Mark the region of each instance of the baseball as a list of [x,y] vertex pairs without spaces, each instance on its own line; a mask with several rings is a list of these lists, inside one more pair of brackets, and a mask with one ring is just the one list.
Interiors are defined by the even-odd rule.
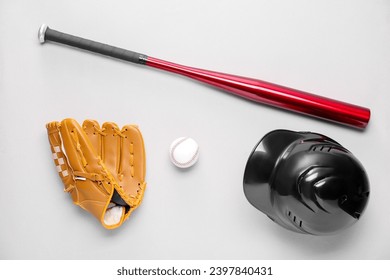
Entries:
[[199,147],[197,143],[194,139],[187,137],[180,137],[172,142],[169,151],[170,158],[172,163],[176,166],[180,168],[186,168],[190,167],[196,163],[198,159],[199,155]]

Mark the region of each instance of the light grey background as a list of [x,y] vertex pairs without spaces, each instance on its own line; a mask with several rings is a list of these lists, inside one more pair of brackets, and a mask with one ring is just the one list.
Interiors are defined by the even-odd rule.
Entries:
[[[32,1],[0,0],[0,165],[1,175],[0,214],[0,259],[390,259],[389,185],[390,127],[389,101],[390,77],[390,2],[385,0],[268,1],[264,0],[214,1],[207,0],[187,1],[95,1]],[[365,213],[357,224],[337,235],[324,237],[307,236],[289,232],[275,224],[246,201],[242,188],[243,171],[249,154],[259,139],[268,132],[279,128],[314,131],[331,137],[353,152],[366,168],[371,184],[371,197]],[[87,118],[115,122],[119,124],[137,123],[143,131],[147,154],[147,188],[143,203],[122,227],[108,232],[88,213],[72,205],[70,197],[65,193],[52,161],[45,128],[46,122],[71,117],[81,122]],[[367,130],[360,131],[246,101],[183,77],[53,44],[39,45],[36,32],[43,22],[60,31],[107,43],[186,65],[265,80],[371,108],[372,117]],[[178,170],[169,162],[168,149],[171,141],[180,136],[192,136],[200,145],[200,161],[187,171]]]

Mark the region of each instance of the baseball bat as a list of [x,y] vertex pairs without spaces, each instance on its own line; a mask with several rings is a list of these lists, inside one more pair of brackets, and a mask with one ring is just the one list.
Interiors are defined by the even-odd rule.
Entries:
[[40,28],[38,34],[39,41],[43,43],[47,41],[51,41],[90,51],[134,63],[144,65],[189,77],[193,79],[216,87],[244,98],[257,102],[319,118],[356,128],[363,129],[367,126],[370,118],[370,109],[317,95],[275,84],[260,80],[202,69],[187,66],[174,63],[124,49],[78,37],[50,29],[47,25],[43,24]]

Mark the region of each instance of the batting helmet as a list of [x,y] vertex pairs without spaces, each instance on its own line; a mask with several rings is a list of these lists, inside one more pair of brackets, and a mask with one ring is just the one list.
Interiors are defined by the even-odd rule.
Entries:
[[264,213],[276,223],[292,231],[316,235],[332,234],[352,225],[360,218],[368,202],[369,190],[369,182],[365,170],[359,161],[350,152],[335,141],[323,135],[310,132],[296,132],[285,130],[275,130],[264,136],[256,146],[249,158],[245,170],[243,183],[245,196],[252,205]]

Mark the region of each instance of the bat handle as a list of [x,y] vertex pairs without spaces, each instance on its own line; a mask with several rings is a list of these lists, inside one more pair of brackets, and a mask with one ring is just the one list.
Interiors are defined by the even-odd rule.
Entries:
[[47,25],[43,24],[40,28],[38,34],[39,41],[43,44],[47,41],[51,41],[94,52],[119,59],[138,64],[145,64],[147,57],[146,55],[120,48],[98,42],[82,38],[72,35],[60,32],[49,28]]

